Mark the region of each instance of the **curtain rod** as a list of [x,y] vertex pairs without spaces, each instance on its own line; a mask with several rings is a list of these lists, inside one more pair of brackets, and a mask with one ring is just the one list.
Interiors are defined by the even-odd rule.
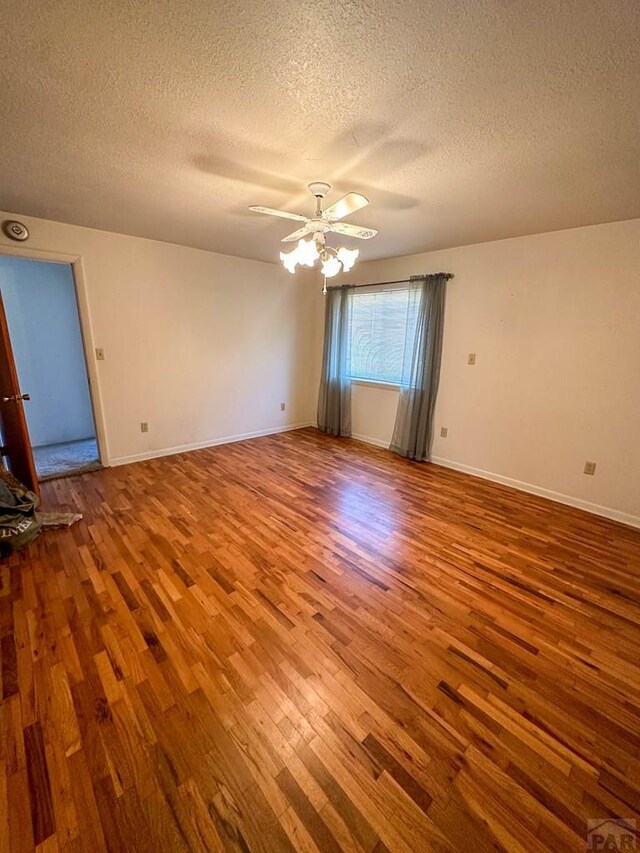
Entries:
[[433,274],[429,274],[414,276],[407,279],[392,281],[379,282],[367,284],[361,284],[351,285],[347,284],[337,285],[331,285],[326,288],[328,289],[338,289],[342,287],[350,287],[355,289],[365,287],[383,286],[414,282],[428,277],[428,275],[444,275],[447,280],[453,279],[456,276],[452,273],[437,273]]

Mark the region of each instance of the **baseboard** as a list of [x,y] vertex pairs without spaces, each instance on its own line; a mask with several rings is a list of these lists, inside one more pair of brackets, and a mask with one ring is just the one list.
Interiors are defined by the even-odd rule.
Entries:
[[[593,503],[528,483],[439,457],[432,457],[431,463],[507,486],[604,517],[640,529],[640,517]],[[201,442],[178,446],[117,458],[110,460],[109,465],[114,467],[131,463],[250,439],[315,426],[315,422],[309,421],[213,439]],[[360,434],[352,434],[353,439],[378,447],[388,449],[388,442]]]
[[366,443],[374,446],[389,449],[389,442],[359,434],[352,434],[351,437],[352,439]]
[[212,447],[219,445],[237,442],[254,438],[296,430],[315,425],[312,421],[286,425],[247,433],[206,440],[206,441],[171,447],[132,455],[112,458],[109,462],[109,467],[114,467],[141,461]]
[[[640,517],[557,492],[512,478],[469,466],[440,457],[432,457],[431,463],[494,482],[560,503],[592,513],[636,528],[640,528]],[[360,434],[353,434],[351,438],[378,447],[389,448],[388,442]]]
[[498,474],[469,466],[439,457],[432,457],[431,462],[435,464],[491,481],[519,490],[595,514],[633,527],[640,528],[640,517],[560,493]]

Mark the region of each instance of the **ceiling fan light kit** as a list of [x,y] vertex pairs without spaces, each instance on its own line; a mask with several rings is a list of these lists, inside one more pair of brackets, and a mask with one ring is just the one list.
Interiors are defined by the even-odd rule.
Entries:
[[[338,221],[368,205],[368,199],[359,193],[349,193],[323,211],[322,202],[332,187],[326,182],[313,182],[307,186],[316,199],[316,207],[315,214],[309,218],[302,215],[260,206],[251,206],[249,210],[269,215],[292,219],[305,223],[302,227],[283,238],[282,242],[298,242],[293,251],[280,253],[280,258],[288,271],[294,274],[297,265],[313,267],[318,259],[321,263],[321,271],[325,279],[350,270],[354,265],[359,253],[359,249],[335,248],[326,245],[326,233],[333,232],[361,239],[369,239],[378,234],[376,230],[353,225]],[[311,239],[304,239],[307,235],[311,235]]]

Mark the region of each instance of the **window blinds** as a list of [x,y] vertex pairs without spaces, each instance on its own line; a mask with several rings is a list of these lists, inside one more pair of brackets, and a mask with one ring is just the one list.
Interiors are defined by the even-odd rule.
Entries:
[[415,331],[417,312],[417,300],[409,300],[409,291],[404,288],[370,292],[354,293],[351,314],[351,346],[350,375],[352,379],[362,379],[400,385],[402,375],[405,346],[411,345]]

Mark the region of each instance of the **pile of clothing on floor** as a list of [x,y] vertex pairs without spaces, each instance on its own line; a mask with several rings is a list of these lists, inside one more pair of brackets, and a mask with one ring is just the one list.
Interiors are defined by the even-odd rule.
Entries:
[[39,498],[35,493],[29,490],[0,465],[0,558],[8,556],[16,550],[23,548],[35,539],[44,527],[67,527],[83,517],[78,513],[44,513],[36,511],[39,503]]

